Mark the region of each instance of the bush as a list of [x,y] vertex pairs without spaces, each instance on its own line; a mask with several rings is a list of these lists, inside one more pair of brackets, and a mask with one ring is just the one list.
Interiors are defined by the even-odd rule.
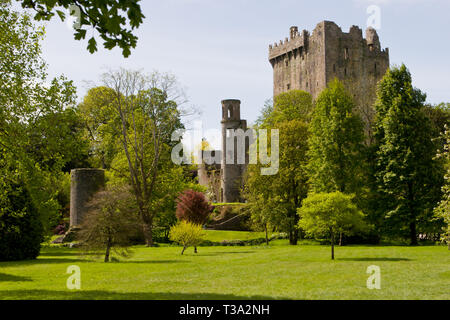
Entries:
[[184,220],[192,223],[199,224],[204,224],[210,214],[213,210],[213,207],[209,203],[203,193],[192,190],[185,190],[178,198],[177,204],[176,215],[179,220]]
[[97,192],[88,205],[88,211],[85,216],[79,232],[76,237],[80,242],[82,247],[88,252],[97,254],[104,253],[105,257],[104,261],[109,262],[111,253],[127,257],[130,251],[129,248],[132,244],[132,240],[140,226],[133,199],[127,187],[116,187],[103,191]]
[[[184,221],[181,221],[176,225],[171,228],[169,238],[173,241],[183,246],[181,254],[183,255],[184,251],[189,247],[192,246],[196,247],[201,244],[204,236],[204,233],[200,225]],[[197,251],[195,249],[195,254]]]
[[43,239],[43,226],[37,210],[33,205],[29,193],[25,190],[18,186],[11,186],[6,192],[6,196],[0,210],[0,261],[10,261],[34,259],[39,255],[40,250]]

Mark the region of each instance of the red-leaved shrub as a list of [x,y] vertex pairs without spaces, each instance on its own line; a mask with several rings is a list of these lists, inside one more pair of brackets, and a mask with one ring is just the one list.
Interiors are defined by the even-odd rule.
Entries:
[[200,225],[205,223],[210,213],[212,212],[213,208],[207,200],[203,193],[192,190],[186,190],[182,193],[181,193],[177,200],[177,204],[176,215],[178,219]]

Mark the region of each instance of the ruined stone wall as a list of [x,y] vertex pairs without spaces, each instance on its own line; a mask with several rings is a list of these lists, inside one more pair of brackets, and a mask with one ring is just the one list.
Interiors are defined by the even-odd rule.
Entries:
[[72,227],[81,225],[84,216],[87,210],[87,204],[93,195],[98,191],[105,186],[105,177],[104,170],[96,169],[75,169],[71,171],[71,184],[70,207],[70,226]]
[[221,154],[222,154],[220,150],[213,150],[211,151],[200,151],[199,158],[203,160],[198,166],[198,180],[199,184],[207,188],[207,192],[206,194],[209,200],[213,202],[222,202],[221,181]]

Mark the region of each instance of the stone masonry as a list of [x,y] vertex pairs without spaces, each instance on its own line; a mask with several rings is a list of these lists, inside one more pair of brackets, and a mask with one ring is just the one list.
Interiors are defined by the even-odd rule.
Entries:
[[244,182],[243,179],[248,162],[248,151],[250,142],[249,138],[244,136],[244,145],[243,143],[244,152],[240,152],[245,156],[240,161],[238,157],[238,150],[239,140],[234,131],[241,129],[244,133],[247,129],[247,121],[240,118],[240,109],[241,101],[233,99],[222,100],[222,119],[221,123],[222,131],[222,144],[223,150],[201,151],[198,158],[202,159],[198,169],[199,183],[207,187],[210,200],[217,202],[233,203],[242,201],[241,191]]
[[352,26],[347,34],[332,21],[323,21],[318,24],[311,34],[304,29],[300,34],[297,27],[291,27],[289,38],[269,46],[269,60],[273,68],[274,96],[295,89],[308,91],[315,99],[326,86],[328,82],[336,78],[340,79],[353,95],[356,105],[370,105],[374,102],[376,84],[382,77],[389,66],[389,48],[382,50],[377,32],[372,28],[367,28],[364,40],[360,27]]

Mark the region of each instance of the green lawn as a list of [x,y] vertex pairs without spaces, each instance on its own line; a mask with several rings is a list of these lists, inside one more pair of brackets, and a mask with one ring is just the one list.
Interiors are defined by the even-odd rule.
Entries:
[[210,230],[206,230],[204,239],[207,240],[214,242],[220,242],[224,240],[248,240],[260,238],[265,238],[265,233],[263,232],[257,232],[235,231],[230,231]]
[[[191,248],[181,257],[179,247],[160,247],[154,248],[136,247],[131,258],[108,264],[92,258],[88,260],[80,258],[77,250],[66,248],[44,248],[38,260],[0,263],[0,299],[250,299],[450,299],[450,252],[444,246],[403,247],[375,246],[349,246],[336,248],[337,261],[330,261],[330,250],[328,246],[310,245],[288,246],[285,240],[277,240],[276,245],[268,247],[201,247],[196,256]],[[67,268],[71,265],[78,265],[81,269],[81,291],[71,291],[66,288]],[[366,268],[371,265],[378,265],[381,269],[381,290],[370,290],[366,288]]]

